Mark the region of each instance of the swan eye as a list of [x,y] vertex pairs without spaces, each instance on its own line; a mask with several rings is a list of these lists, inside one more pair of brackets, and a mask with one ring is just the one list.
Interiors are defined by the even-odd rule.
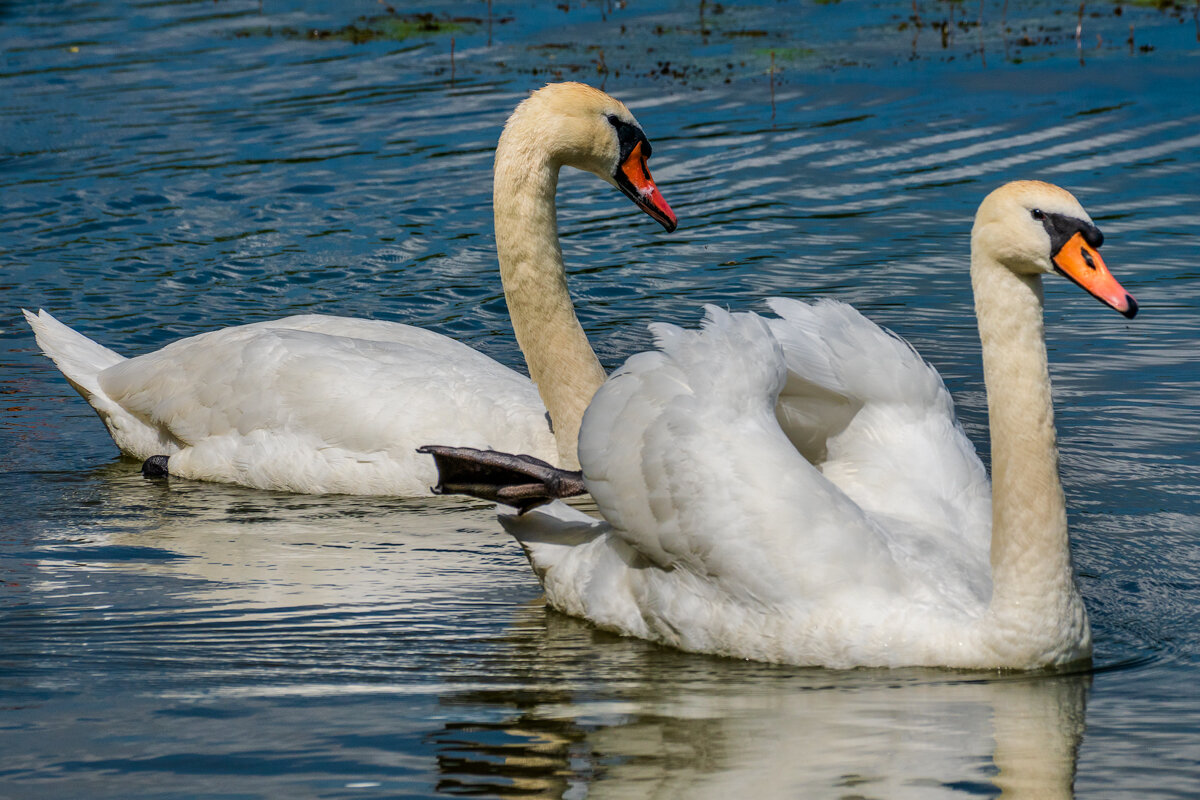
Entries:
[[1040,221],[1044,221],[1046,217],[1045,213],[1039,209],[1034,209],[1031,211],[1031,215],[1034,220]]
[[643,156],[648,159],[651,155],[652,148],[641,129],[613,114],[607,114],[606,119],[615,129],[620,147],[620,161],[623,162],[628,155],[639,142],[643,145]]

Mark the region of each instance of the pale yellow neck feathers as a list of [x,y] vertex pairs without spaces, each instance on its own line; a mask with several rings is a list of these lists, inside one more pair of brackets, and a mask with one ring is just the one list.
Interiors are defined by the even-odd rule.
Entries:
[[551,418],[559,455],[560,467],[578,469],[577,442],[582,413],[606,377],[578,321],[568,291],[557,231],[555,201],[559,164],[550,157],[549,148],[538,146],[539,129],[529,115],[513,115],[497,149],[494,190],[496,239],[501,275],[513,328],[533,380]]
[[[1065,502],[1058,472],[1058,459],[1051,390],[1044,339],[1041,280],[1037,275],[1018,275],[984,254],[973,253],[972,276],[982,348],[991,437],[993,518],[991,553],[993,576],[993,611],[1009,606],[1022,608],[1022,614],[1043,613],[1054,616],[1077,613],[1070,607],[1078,598],[1071,569]],[[1039,613],[1032,607],[1045,603],[1052,605]]]

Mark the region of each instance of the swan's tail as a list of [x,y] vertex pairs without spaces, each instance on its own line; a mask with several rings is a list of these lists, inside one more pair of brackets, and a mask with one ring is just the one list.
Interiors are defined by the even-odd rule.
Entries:
[[24,317],[33,330],[38,346],[56,365],[74,388],[90,403],[95,406],[96,400],[104,396],[97,377],[102,370],[127,359],[115,352],[91,340],[61,323],[43,309],[36,314],[23,309]]
[[104,423],[115,443],[123,452],[143,460],[155,454],[176,452],[179,444],[166,429],[156,426],[125,409],[102,388],[100,378],[102,372],[128,359],[74,331],[43,310],[35,314],[23,309],[26,320],[33,330],[39,347],[56,365],[71,385],[93,408]]

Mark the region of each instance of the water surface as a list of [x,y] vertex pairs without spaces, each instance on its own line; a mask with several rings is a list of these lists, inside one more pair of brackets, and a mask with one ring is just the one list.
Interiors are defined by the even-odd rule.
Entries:
[[[0,625],[0,797],[419,797],[449,795],[585,797],[1069,797],[1194,797],[1200,774],[1200,502],[1197,236],[1200,232],[1200,32],[1193,7],[1098,4],[982,3],[884,2],[827,4],[571,3],[427,3],[431,18],[392,17],[381,3],[205,2],[0,3],[0,390]],[[115,450],[96,418],[36,349],[17,309],[40,307],[128,356],[216,327],[311,311],[424,324],[519,366],[494,263],[489,163],[505,115],[531,89],[551,79],[588,79],[628,101],[655,145],[651,168],[682,223],[670,236],[589,175],[565,175],[558,198],[564,250],[582,321],[607,368],[650,344],[647,322],[696,323],[703,303],[755,310],[765,296],[837,296],[905,336],[942,372],[974,442],[987,457],[983,387],[966,270],[967,234],[979,198],[1006,179],[1040,177],[1071,188],[1106,234],[1106,261],[1144,309],[1128,322],[1062,281],[1047,282],[1047,324],[1075,558],[1096,641],[1096,670],[1072,676],[806,670],[687,655],[606,634],[547,610],[531,572],[486,505],[454,501],[291,496],[200,484],[147,482]]]

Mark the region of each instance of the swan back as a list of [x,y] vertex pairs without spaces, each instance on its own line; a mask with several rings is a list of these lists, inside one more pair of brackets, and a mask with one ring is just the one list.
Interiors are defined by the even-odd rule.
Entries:
[[[990,488],[985,470],[956,417],[954,403],[936,369],[922,359],[909,343],[872,323],[851,306],[830,299],[807,303],[776,297],[767,302],[780,318],[767,321],[782,347],[789,374],[775,409],[780,425],[794,445],[828,478],[867,512],[894,525],[909,526],[916,536],[912,548],[936,547],[971,565],[964,571],[976,577],[987,568],[980,558],[986,554],[990,525]],[[976,592],[987,593],[988,582],[974,577]]]
[[[950,639],[968,643],[970,624],[984,613],[987,604],[986,543],[973,536],[959,546],[935,547],[941,534],[871,512],[794,448],[776,420],[775,406],[789,379],[787,351],[764,318],[709,309],[702,330],[654,327],[658,350],[633,356],[600,390],[586,413],[580,437],[580,457],[588,486],[608,526],[584,547],[558,549],[525,543],[524,523],[510,519],[505,526],[526,544],[553,605],[613,629],[663,641],[683,648],[775,661],[829,665],[930,663],[932,648],[947,647]],[[549,517],[532,511],[528,528],[544,540]]]
[[[953,546],[933,558],[970,562],[975,571],[965,586],[948,589],[959,577],[936,575],[940,588],[915,590],[910,599],[943,589],[968,596],[977,612],[986,600],[986,578],[980,586],[977,573],[986,570],[986,531],[963,538],[962,531],[917,530],[922,519],[902,520],[871,507],[863,481],[855,483],[850,465],[814,465],[796,451],[779,425],[774,410],[789,376],[786,352],[768,321],[754,314],[730,314],[710,307],[700,331],[655,325],[658,350],[633,357],[601,388],[586,415],[579,444],[587,486],[616,535],[656,566],[673,569],[681,567],[719,582],[732,593],[802,609],[827,603],[847,585],[902,596],[898,586],[923,583],[925,575],[905,575],[905,564],[926,540],[946,535],[966,539],[967,557]],[[861,430],[847,431],[835,447],[848,452],[838,457],[850,462],[868,448],[867,442],[888,432],[871,421]],[[898,481],[911,471],[911,458],[891,462]],[[980,509],[976,490],[970,514],[986,513],[986,493]],[[855,399],[866,408],[885,405],[866,395]],[[975,458],[965,438],[952,444]],[[904,412],[893,412],[891,425],[904,425]],[[971,473],[986,491],[986,479],[978,468]],[[861,496],[856,498],[840,484],[842,479]],[[908,483],[910,491],[920,491],[919,478]],[[887,335],[869,323],[879,337]]]

